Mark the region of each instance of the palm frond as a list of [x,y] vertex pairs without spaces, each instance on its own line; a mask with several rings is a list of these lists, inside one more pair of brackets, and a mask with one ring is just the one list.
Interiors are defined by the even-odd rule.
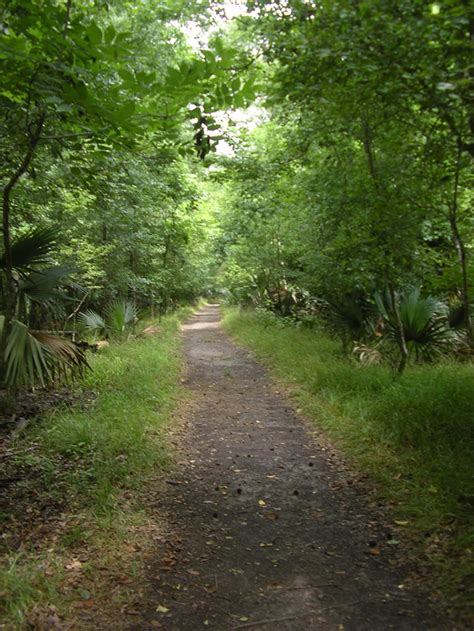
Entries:
[[105,333],[106,328],[106,324],[104,320],[98,313],[90,309],[83,312],[80,312],[77,319],[80,326],[92,333]]
[[382,353],[376,348],[359,342],[355,342],[352,352],[363,366],[368,366],[373,365],[382,364],[384,360]]
[[13,320],[6,348],[6,381],[7,385],[14,388],[39,385],[44,386],[81,374],[85,367],[89,367],[87,360],[83,351],[71,341],[40,331],[32,331],[23,323],[17,320]]
[[135,305],[128,301],[122,301],[118,300],[111,303],[106,310],[105,319],[108,327],[112,335],[123,335],[128,327],[133,324],[137,316],[137,311]]
[[51,367],[54,373],[64,377],[68,370],[71,374],[75,372],[82,373],[83,369],[89,366],[86,356],[82,349],[73,342],[64,338],[41,331],[34,331],[30,333],[40,344],[51,360]]
[[78,269],[77,268],[68,266],[57,266],[39,271],[32,271],[19,281],[19,290],[25,294],[31,301],[44,305],[51,305],[64,297],[59,288],[64,285],[64,280]]
[[26,325],[14,319],[11,325],[11,329],[8,338],[5,355],[7,367],[6,374],[6,383],[11,387],[17,387],[40,384],[44,386],[53,380],[45,354],[42,350],[40,343],[30,333]]
[[[47,261],[51,252],[55,247],[57,243],[57,237],[58,231],[56,227],[51,227],[47,228],[41,228],[32,230],[26,234],[16,239],[12,244],[11,250],[12,262],[12,267],[22,274],[29,272],[34,265],[43,264]],[[5,253],[0,258],[0,267],[5,268]]]
[[[396,297],[405,340],[408,350],[417,356],[431,362],[436,356],[444,354],[453,349],[459,339],[456,333],[450,329],[448,319],[448,309],[445,304],[432,296],[422,297],[419,288],[410,288]],[[395,306],[388,291],[384,294],[376,294],[375,300],[385,325],[385,336],[392,340],[397,340],[398,330],[395,311]]]
[[80,312],[78,316],[78,322],[82,327],[90,332],[98,334],[106,335],[110,337],[121,337],[125,335],[130,327],[137,320],[137,310],[132,302],[121,300],[117,300],[109,304],[105,310],[104,317],[92,310]]
[[326,317],[329,321],[329,325],[340,335],[348,340],[366,338],[374,306],[370,304],[365,297],[354,292],[329,300],[326,312]]

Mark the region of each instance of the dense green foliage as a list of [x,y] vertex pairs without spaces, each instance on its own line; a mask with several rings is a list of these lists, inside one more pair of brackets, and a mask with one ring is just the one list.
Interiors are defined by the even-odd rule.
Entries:
[[335,2],[305,3],[256,4],[256,18],[247,20],[246,33],[260,41],[266,62],[268,120],[244,137],[233,160],[225,165],[229,191],[222,243],[225,250],[224,279],[235,300],[267,305],[285,315],[309,304],[308,297],[322,299],[332,304],[351,298],[361,305],[377,291],[407,291],[410,286],[422,286],[424,295],[429,293],[450,302],[464,328],[464,337],[472,343],[470,290],[474,277],[471,255],[474,237],[472,215],[473,154],[470,59],[472,51],[469,33],[474,14],[468,3],[384,2],[370,0],[361,4],[343,0]]
[[[41,1],[30,3],[14,0],[2,12],[0,117],[3,195],[3,309],[5,316],[0,356],[3,360],[12,322],[17,317],[31,329],[67,329],[79,309],[102,312],[111,301],[129,299],[137,306],[165,311],[173,304],[224,288],[236,300],[265,305],[284,314],[315,314],[322,302],[335,308],[335,323],[344,311],[353,324],[364,324],[366,303],[375,304],[374,294],[389,292],[394,302],[395,335],[402,371],[409,356],[397,302],[398,294],[420,286],[423,300],[430,294],[451,307],[450,322],[463,329],[462,339],[472,346],[471,305],[473,224],[471,215],[472,195],[473,118],[470,97],[473,8],[466,2],[383,2],[379,0],[308,3],[252,1],[244,15],[229,23],[215,21],[220,7],[171,1],[165,5],[118,3]],[[56,230],[56,245],[46,263],[54,273],[59,287],[36,309],[30,295],[22,303],[13,247],[31,228]],[[260,115],[231,133],[234,152],[228,158],[213,154],[222,136],[222,110],[241,108],[253,100],[258,89]],[[202,30],[199,48],[188,45],[184,28],[191,22]],[[354,329],[351,338],[368,342]],[[214,167],[206,174],[203,160]]]
[[247,57],[215,35],[208,46],[194,52],[187,43],[181,27],[196,14],[203,23],[211,18],[206,4],[187,7],[179,2],[166,4],[117,2],[113,7],[103,2],[40,0],[33,2],[12,0],[1,9],[0,74],[3,82],[0,92],[0,176],[3,192],[2,311],[5,317],[0,347],[0,368],[6,376],[5,351],[13,320],[18,316],[29,326],[31,294],[22,307],[18,271],[14,264],[15,243],[31,230],[54,230],[56,247],[49,252],[48,265],[57,270],[67,265],[74,277],[63,280],[63,295],[41,302],[41,318],[36,318],[35,327],[62,330],[79,305],[103,309],[111,300],[128,298],[141,307],[150,306],[164,312],[172,305],[195,297],[205,291],[207,283],[201,272],[199,258],[202,235],[193,218],[202,167],[197,163],[215,149],[219,133],[211,112],[235,104],[242,106],[253,97],[253,77],[238,70]]

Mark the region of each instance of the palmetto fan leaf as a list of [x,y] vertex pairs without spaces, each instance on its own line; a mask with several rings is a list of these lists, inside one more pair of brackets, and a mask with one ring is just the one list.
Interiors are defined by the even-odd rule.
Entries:
[[104,318],[99,314],[92,310],[88,310],[80,313],[78,317],[79,323],[87,330],[94,333],[106,335],[110,337],[120,337],[124,335],[137,318],[137,310],[133,303],[121,300],[118,300],[111,303],[105,311]]
[[341,296],[332,300],[328,301],[329,309],[328,314],[330,325],[344,337],[349,340],[360,339],[366,336],[372,314],[373,308],[364,297],[355,293]]
[[[445,304],[431,296],[421,297],[419,288],[414,288],[406,291],[398,297],[399,304],[398,309],[408,350],[415,353],[417,358],[421,357],[429,361],[451,349],[458,339],[456,333],[450,329],[447,317],[448,310]],[[390,294],[388,292],[384,295],[378,293],[375,297],[376,303],[384,320],[388,338],[397,339],[398,331],[395,310]]]
[[53,376],[50,370],[44,353],[39,342],[30,333],[25,325],[18,321],[13,321],[7,343],[6,350],[6,361],[7,365],[6,376],[6,381],[8,385],[17,387],[39,383],[44,386],[53,381]]
[[[22,275],[29,272],[33,266],[47,262],[50,254],[56,245],[58,231],[54,226],[47,228],[42,228],[33,230],[15,240],[11,247],[12,267]],[[0,266],[5,268],[5,253],[0,258]]]
[[60,368],[60,372],[64,373],[65,370],[82,372],[85,367],[89,367],[85,354],[76,344],[64,338],[41,331],[32,331],[31,334],[40,344],[53,361],[53,366],[55,369]]
[[85,329],[93,333],[101,334],[100,333],[105,334],[106,328],[106,324],[103,318],[99,314],[94,311],[89,309],[83,312],[80,312],[78,316],[78,321],[81,326]]
[[66,266],[57,266],[39,271],[32,271],[19,281],[19,289],[30,300],[37,303],[50,306],[63,297],[59,289],[64,283],[66,278],[77,270],[77,268]]
[[51,334],[29,330],[27,326],[18,320],[13,320],[6,348],[6,360],[7,364],[6,377],[7,385],[16,387],[41,385],[45,386],[53,383],[58,379],[63,379],[83,370],[88,364],[83,351],[72,342]]
[[112,334],[116,334],[120,335],[124,333],[127,327],[133,323],[137,316],[137,311],[135,306],[131,302],[118,300],[111,303],[106,311],[106,323]]

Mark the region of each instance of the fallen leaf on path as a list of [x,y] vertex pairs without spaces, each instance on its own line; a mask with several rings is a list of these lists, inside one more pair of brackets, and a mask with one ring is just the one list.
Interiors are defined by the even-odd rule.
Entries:
[[205,585],[204,588],[206,592],[211,593],[211,594],[216,592],[217,590],[217,588],[215,586],[211,585]]
[[401,520],[394,520],[394,523],[400,526],[407,526],[409,523],[409,521]]
[[259,499],[258,504],[261,506],[265,506],[266,504],[266,503],[263,499]]
[[158,605],[156,608],[156,612],[163,613],[168,613],[169,611],[170,610],[166,607],[162,605]]
[[160,569],[164,571],[170,571],[176,564],[177,560],[175,556],[171,554],[164,556],[161,562],[161,564]]

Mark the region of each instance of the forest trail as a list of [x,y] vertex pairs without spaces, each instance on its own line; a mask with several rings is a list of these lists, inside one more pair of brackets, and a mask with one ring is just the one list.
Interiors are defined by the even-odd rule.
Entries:
[[401,630],[454,629],[436,617],[425,599],[411,589],[407,577],[414,571],[397,557],[396,546],[387,545],[387,529],[368,504],[361,487],[314,436],[286,399],[272,386],[265,371],[246,350],[234,346],[220,327],[219,306],[209,305],[193,316],[183,327],[187,371],[185,385],[193,393],[186,417],[187,430],[180,445],[182,458],[156,509],[165,515],[171,531],[151,574],[151,598],[155,605],[131,628],[182,631],[211,628],[220,630],[245,629],[272,631],[317,629],[342,630]]

